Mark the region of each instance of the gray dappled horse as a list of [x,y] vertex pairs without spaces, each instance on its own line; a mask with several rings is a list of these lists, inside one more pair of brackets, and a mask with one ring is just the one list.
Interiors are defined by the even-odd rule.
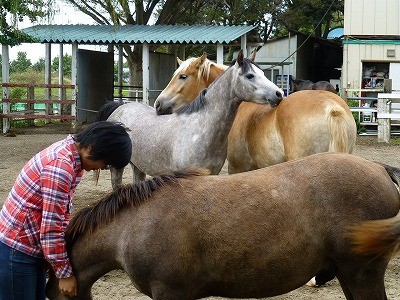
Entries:
[[[145,179],[145,175],[156,175],[193,166],[200,167],[210,170],[211,174],[218,174],[222,168],[227,154],[227,138],[241,101],[247,101],[274,106],[279,104],[283,96],[283,91],[266,78],[262,70],[249,59],[243,57],[242,51],[240,50],[236,63],[228,69],[206,89],[201,92],[195,100],[175,113],[168,115],[158,116],[154,108],[144,104],[134,102],[118,106],[106,120],[121,122],[128,128],[132,143],[132,152],[131,163],[134,175],[134,182]],[[118,170],[111,168],[111,179],[114,188],[122,182],[123,169]]]

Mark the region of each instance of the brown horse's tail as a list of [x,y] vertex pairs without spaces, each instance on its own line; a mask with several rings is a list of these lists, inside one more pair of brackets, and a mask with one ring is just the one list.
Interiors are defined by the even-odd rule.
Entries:
[[333,152],[352,153],[355,144],[356,136],[356,127],[354,119],[350,113],[351,119],[348,114],[344,108],[338,105],[336,105],[329,108],[328,115],[329,137],[330,138],[329,145],[329,152]]
[[[349,236],[353,243],[353,251],[356,253],[366,255],[372,255],[393,254],[400,251],[400,212],[394,217],[389,219],[370,221],[362,223],[362,224],[350,227],[350,231]],[[400,169],[381,164],[385,167],[385,168],[392,179],[399,189],[400,181]]]

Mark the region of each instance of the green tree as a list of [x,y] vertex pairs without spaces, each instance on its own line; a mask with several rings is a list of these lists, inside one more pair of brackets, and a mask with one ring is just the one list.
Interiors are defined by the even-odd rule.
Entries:
[[[227,0],[223,1],[205,0],[154,0],[150,1],[132,0],[109,1],[95,0],[65,0],[100,24],[120,25],[131,24],[141,25],[146,24],[183,24],[190,25],[201,24],[206,25],[210,24],[227,25],[255,25],[257,29],[253,36],[257,41],[265,42],[276,34],[285,34],[290,30],[296,30],[304,33],[313,32],[318,36],[325,36],[333,23],[343,20],[343,0],[242,0]],[[128,62],[132,84],[137,84],[141,82],[141,47],[125,45],[124,52]],[[188,55],[201,53],[198,45],[190,45],[186,51]],[[153,46],[165,50],[169,47]]]
[[10,63],[10,72],[25,72],[30,68],[32,67],[32,63],[30,59],[27,58],[27,53],[25,52],[21,52],[21,51],[17,53],[17,58]]
[[39,58],[39,59],[36,63],[32,65],[32,69],[35,71],[39,72],[43,72],[45,69],[45,59],[43,58]]
[[[204,6],[182,14],[178,19],[178,23],[191,24],[202,24],[233,25],[251,25],[256,26],[256,29],[248,35],[249,42],[266,42],[274,33],[277,22],[277,18],[285,7],[284,2],[280,0],[266,0],[262,1],[258,0],[251,0],[247,1],[239,0],[215,1],[208,0]],[[231,55],[234,48],[230,47],[231,52],[229,55],[228,60],[232,58]],[[196,55],[200,55],[202,53],[196,53]],[[197,46],[193,46],[195,49]]]
[[24,18],[28,18],[32,22],[36,21],[40,18],[51,15],[53,2],[55,0],[29,0],[25,1],[17,0],[0,0],[0,43],[6,45],[14,46],[19,44],[22,42],[34,41],[33,39],[18,29],[18,22],[22,22]]
[[298,31],[307,34],[311,34],[318,37],[326,38],[331,28],[338,26],[343,26],[344,19],[343,15],[344,11],[344,0],[287,0],[285,3],[285,8],[279,16],[279,25],[280,33],[284,34],[291,30]]
[[[70,77],[71,76],[72,64],[72,56],[68,54],[64,54],[66,55],[63,55],[63,75],[66,76]],[[52,70],[58,72],[59,68],[59,56],[57,56],[53,58],[52,65]]]

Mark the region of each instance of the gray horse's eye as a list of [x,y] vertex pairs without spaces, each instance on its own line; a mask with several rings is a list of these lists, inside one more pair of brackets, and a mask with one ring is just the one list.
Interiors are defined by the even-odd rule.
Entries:
[[188,76],[185,74],[181,74],[179,78],[180,79],[186,79]]
[[251,79],[255,77],[254,76],[253,74],[247,74],[246,77],[247,79]]

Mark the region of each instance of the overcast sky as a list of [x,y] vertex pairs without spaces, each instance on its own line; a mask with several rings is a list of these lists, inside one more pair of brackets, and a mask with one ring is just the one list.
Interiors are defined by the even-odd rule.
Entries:
[[[66,4],[60,0],[56,0],[56,10],[53,20],[49,21],[45,21],[38,23],[39,24],[56,24],[60,25],[73,24],[96,24],[91,18],[79,11]],[[45,48],[44,44],[20,44],[22,45],[11,47],[9,49],[10,61],[16,59],[18,52],[26,52],[28,58],[33,63],[37,62],[41,58],[45,58]],[[59,44],[53,44],[51,50],[52,48],[52,58],[53,58],[59,55]],[[18,24],[18,28],[24,28],[32,26],[37,24],[33,24],[28,20]],[[71,44],[66,44],[63,49],[65,53],[71,54]]]

